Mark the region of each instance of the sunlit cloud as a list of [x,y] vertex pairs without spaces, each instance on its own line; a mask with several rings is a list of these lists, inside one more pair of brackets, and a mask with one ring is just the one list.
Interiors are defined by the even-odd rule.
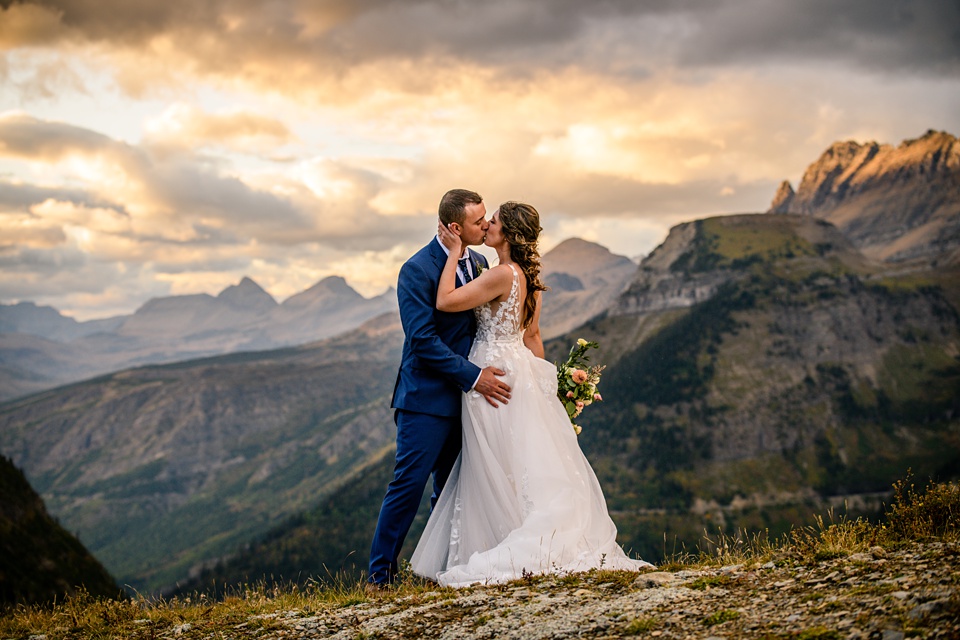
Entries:
[[794,179],[833,141],[848,138],[896,143],[932,128],[960,131],[960,7],[953,3],[882,0],[791,4],[770,0],[635,2],[630,0],[456,3],[434,0],[407,2],[189,0],[48,0],[4,3],[0,17],[0,302],[34,298],[88,317],[132,309],[152,296],[217,290],[249,274],[281,301],[329,275],[341,275],[367,296],[393,286],[400,263],[433,235],[439,197],[451,187],[479,190],[491,210],[504,200],[529,200],[544,216],[544,249],[572,236],[585,237],[631,257],[650,251],[675,223],[711,214],[765,210],[780,180]]
[[280,121],[246,110],[234,109],[221,113],[211,114],[188,104],[179,103],[172,105],[157,118],[147,121],[145,125],[145,136],[149,145],[162,147],[171,146],[196,149],[208,146],[248,153],[268,153],[278,146],[293,141],[294,137],[288,128]]

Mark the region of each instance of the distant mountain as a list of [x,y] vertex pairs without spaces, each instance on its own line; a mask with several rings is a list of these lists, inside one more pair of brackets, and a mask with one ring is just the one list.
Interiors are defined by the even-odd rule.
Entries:
[[181,360],[244,351],[262,350],[302,344],[335,335],[354,328],[372,317],[395,310],[397,306],[395,292],[391,290],[376,298],[365,299],[338,277],[330,277],[280,304],[249,277],[213,296],[204,293],[151,299],[130,316],[80,323],[63,316],[53,308],[23,303],[16,305],[0,305],[0,399],[10,398],[132,366]]
[[316,331],[316,318],[326,316],[325,329],[328,335],[333,335],[356,327],[371,316],[371,310],[376,309],[381,313],[397,309],[396,294],[392,288],[377,298],[365,299],[347,284],[343,277],[333,276],[320,281],[310,288],[286,300],[272,316],[271,334],[284,342],[293,343],[297,340],[296,336],[307,335]]
[[549,338],[565,333],[604,312],[617,297],[636,272],[637,264],[625,257],[614,254],[601,245],[576,238],[570,238],[542,256],[542,280],[552,290],[544,295],[540,322],[543,335]]
[[94,596],[115,597],[121,592],[107,572],[76,538],[61,527],[47,512],[42,500],[30,486],[23,474],[5,456],[0,456],[0,606],[18,604],[50,603],[75,593],[81,587]]
[[0,304],[0,334],[11,334],[16,333],[36,336],[59,342],[66,342],[97,333],[114,331],[122,322],[124,317],[118,317],[82,322],[78,322],[72,318],[66,317],[51,306],[39,306],[31,302],[21,302],[13,305]]
[[898,147],[874,142],[860,143],[849,141],[835,143],[807,169],[796,192],[787,181],[781,185],[772,202],[770,212],[812,215],[833,222],[867,257],[889,261],[922,260],[939,264],[960,264],[960,140],[945,132],[929,131],[921,138],[905,141]]
[[[238,352],[273,349],[307,343],[352,330],[370,318],[397,310],[396,291],[392,288],[377,297],[364,298],[338,276],[330,276],[279,304],[249,277],[213,296],[205,293],[150,299],[132,315],[79,323],[52,308],[26,303],[0,306],[0,400],[14,398],[132,366],[164,363]],[[546,297],[540,325],[546,337],[557,335],[603,312],[633,275],[637,264],[596,244],[571,238],[543,256],[544,279],[554,290]]]

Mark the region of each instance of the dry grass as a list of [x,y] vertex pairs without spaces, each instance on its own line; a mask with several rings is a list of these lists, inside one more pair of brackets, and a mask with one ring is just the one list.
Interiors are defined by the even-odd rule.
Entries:
[[[307,616],[371,600],[362,584],[337,575],[323,581],[311,582],[307,586],[254,584],[235,587],[219,601],[198,593],[190,597],[152,600],[140,596],[128,599],[96,599],[83,592],[50,606],[19,606],[6,610],[0,618],[0,638],[17,638],[43,634],[50,640],[65,638],[151,638],[190,631],[190,635],[215,636],[224,629],[242,627],[251,637],[272,629],[284,628],[280,621],[285,612],[294,611]],[[893,548],[912,542],[933,540],[956,541],[960,530],[960,485],[953,483],[932,483],[919,490],[909,478],[895,483],[893,499],[882,525],[859,519],[854,520],[817,518],[813,526],[796,529],[775,542],[764,533],[716,536],[708,539],[696,554],[680,550],[659,567],[663,570],[738,564],[748,566],[766,563],[816,562],[882,547]],[[443,588],[414,576],[406,567],[399,586],[374,597],[380,600],[399,601],[404,605],[456,598],[457,590]],[[546,580],[566,587],[604,583],[627,587],[636,579],[634,573],[602,570],[559,576],[527,576],[503,589],[537,585]],[[642,633],[652,621],[635,621],[629,633]],[[704,624],[719,624],[728,618],[712,620]]]

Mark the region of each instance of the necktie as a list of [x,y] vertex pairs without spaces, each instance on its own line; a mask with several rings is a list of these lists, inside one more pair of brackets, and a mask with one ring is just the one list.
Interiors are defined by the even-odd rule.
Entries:
[[468,265],[469,257],[458,260],[458,264],[461,271],[463,275],[464,280],[464,284],[469,283],[472,279],[471,272]]

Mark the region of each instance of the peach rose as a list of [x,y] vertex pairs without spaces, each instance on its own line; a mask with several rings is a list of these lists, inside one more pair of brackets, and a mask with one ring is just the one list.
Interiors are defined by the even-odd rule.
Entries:
[[572,398],[574,397],[574,393],[572,391],[568,391],[566,394],[567,399],[568,398]]
[[597,393],[595,393],[593,397],[594,400],[597,401],[602,401],[602,398],[601,394]]
[[582,370],[578,369],[573,369],[570,375],[575,384],[581,384],[587,381],[588,376],[586,372]]

